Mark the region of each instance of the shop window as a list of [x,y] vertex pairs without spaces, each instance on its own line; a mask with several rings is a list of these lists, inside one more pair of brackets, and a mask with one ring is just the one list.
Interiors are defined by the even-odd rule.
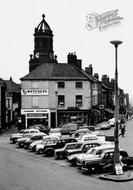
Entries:
[[76,82],[75,85],[75,87],[79,89],[80,88],[82,88],[82,82]]
[[38,107],[38,97],[34,96],[32,98],[32,107]]
[[65,96],[63,95],[59,95],[58,98],[58,106],[60,107],[64,107],[65,105]]
[[58,82],[58,88],[65,88],[65,82]]
[[76,106],[82,106],[82,95],[76,95]]

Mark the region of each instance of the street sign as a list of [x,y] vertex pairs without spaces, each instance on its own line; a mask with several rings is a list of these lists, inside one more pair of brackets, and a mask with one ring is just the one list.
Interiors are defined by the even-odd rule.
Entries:
[[123,170],[122,167],[123,167],[121,163],[117,163],[119,164],[115,164],[115,167],[116,175],[122,175],[123,174]]

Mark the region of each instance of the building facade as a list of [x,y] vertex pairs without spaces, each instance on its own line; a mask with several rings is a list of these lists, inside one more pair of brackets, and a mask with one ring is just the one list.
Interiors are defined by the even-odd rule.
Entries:
[[49,26],[45,20],[45,16],[43,14],[43,18],[39,25],[35,28],[34,41],[34,51],[33,55],[30,55],[29,68],[29,74],[21,78],[21,112],[23,124],[27,128],[32,125],[37,124],[42,124],[48,127],[55,127],[60,126],[65,123],[76,121],[88,124],[90,115],[91,103],[91,84],[92,80],[87,76],[86,76],[82,70],[82,62],[77,57],[75,53],[69,53],[67,57],[67,63],[57,63],[57,56],[54,55],[53,46],[53,35],[52,31]]

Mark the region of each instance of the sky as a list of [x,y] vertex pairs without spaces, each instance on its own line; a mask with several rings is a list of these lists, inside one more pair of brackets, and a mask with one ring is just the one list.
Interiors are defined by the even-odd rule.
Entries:
[[[20,83],[20,78],[29,73],[29,55],[33,53],[34,47],[34,30],[38,25],[42,19],[42,15],[44,12],[46,22],[48,23],[54,35],[53,40],[54,53],[57,55],[57,59],[59,63],[67,63],[67,56],[69,52],[76,52],[78,59],[82,59],[82,67],[84,68],[92,64],[94,73],[99,73],[100,80],[103,74],[109,75],[110,79],[115,77],[115,47],[109,42],[113,40],[121,40],[123,43],[118,48],[118,86],[123,89],[125,93],[129,93],[130,99],[133,99],[133,63],[133,27],[132,20],[133,16],[132,5],[132,0],[86,0],[82,1],[80,0],[0,0],[0,60],[0,78],[7,80],[11,77],[16,83]],[[106,30],[100,31],[98,27],[90,31],[89,31],[86,26],[88,22],[87,15],[100,15],[109,11],[113,11],[114,10],[118,10],[118,15],[123,18],[120,25],[108,27]]]

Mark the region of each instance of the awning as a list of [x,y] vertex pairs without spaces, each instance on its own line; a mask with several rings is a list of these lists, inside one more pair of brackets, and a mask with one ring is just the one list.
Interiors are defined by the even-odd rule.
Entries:
[[105,111],[111,114],[115,114],[116,113],[112,110],[108,108],[104,109]]

